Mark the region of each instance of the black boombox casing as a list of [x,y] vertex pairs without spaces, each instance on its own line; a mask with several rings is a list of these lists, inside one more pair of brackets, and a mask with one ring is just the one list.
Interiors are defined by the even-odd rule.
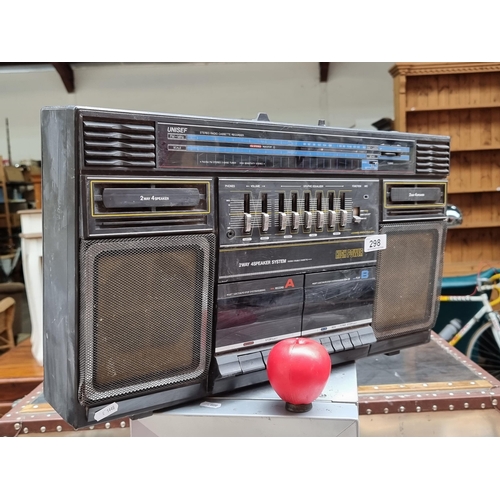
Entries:
[[449,137],[272,123],[264,115],[253,121],[229,120],[80,107],[48,107],[41,110],[43,189],[43,286],[44,394],[50,404],[72,427],[81,428],[127,416],[135,418],[182,403],[267,381],[266,363],[270,350],[280,339],[305,335],[323,344],[335,365],[379,353],[390,353],[427,342],[437,317],[446,230],[445,220],[449,150]]

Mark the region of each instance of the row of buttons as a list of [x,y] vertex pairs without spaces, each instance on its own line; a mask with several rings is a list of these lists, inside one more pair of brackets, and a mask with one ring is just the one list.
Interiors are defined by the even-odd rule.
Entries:
[[367,327],[347,333],[342,333],[319,339],[321,343],[324,346],[328,353],[333,353],[340,352],[371,344],[377,341],[371,327]]
[[[235,354],[218,357],[219,370],[222,377],[233,376],[262,370],[266,370],[268,356],[272,349],[265,350],[241,355],[235,355]],[[340,352],[353,349],[374,343],[376,339],[371,327],[365,327],[354,331],[332,335],[320,338],[319,341],[325,348],[329,354]]]

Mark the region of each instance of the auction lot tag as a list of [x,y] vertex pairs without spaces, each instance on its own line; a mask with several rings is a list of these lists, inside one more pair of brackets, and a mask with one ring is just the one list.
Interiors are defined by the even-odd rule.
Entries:
[[104,408],[97,412],[96,413],[94,417],[96,421],[99,421],[105,418],[114,413],[118,410],[118,404],[116,403],[112,403]]
[[387,244],[387,234],[381,234],[379,235],[369,236],[365,238],[364,243],[364,251],[369,252],[381,250],[385,249]]

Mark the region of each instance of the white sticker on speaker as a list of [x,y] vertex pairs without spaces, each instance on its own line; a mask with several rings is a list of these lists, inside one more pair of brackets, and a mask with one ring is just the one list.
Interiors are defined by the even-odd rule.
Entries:
[[221,407],[221,404],[219,403],[206,402],[202,402],[201,404],[200,402],[200,406],[210,408],[217,408]]
[[387,244],[387,234],[381,234],[379,235],[369,236],[365,238],[364,245],[364,251],[369,252],[381,250],[385,249]]
[[113,403],[95,413],[95,417],[94,417],[96,421],[99,421],[115,413],[118,409],[118,405],[117,403]]

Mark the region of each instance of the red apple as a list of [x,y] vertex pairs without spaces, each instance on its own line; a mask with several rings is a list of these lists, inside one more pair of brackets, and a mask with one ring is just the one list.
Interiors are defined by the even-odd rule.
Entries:
[[268,358],[267,367],[268,378],[271,385],[280,398],[287,403],[286,408],[291,411],[307,411],[311,409],[313,401],[320,395],[324,388],[331,372],[331,362],[329,354],[319,342],[308,338],[293,338],[280,341],[272,348]]

